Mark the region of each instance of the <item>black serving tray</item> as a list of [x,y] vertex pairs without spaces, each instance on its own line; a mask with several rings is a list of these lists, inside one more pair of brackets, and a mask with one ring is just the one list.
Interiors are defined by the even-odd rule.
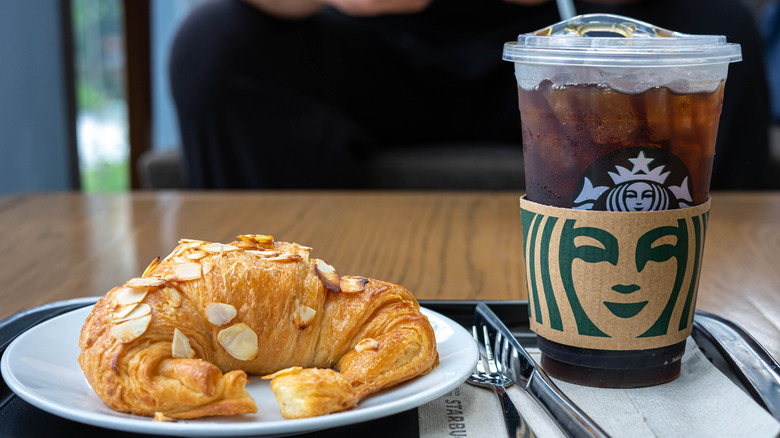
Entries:
[[[739,387],[776,418],[780,421],[780,366],[755,339],[737,325],[720,317],[701,311],[696,311],[692,335],[707,358]],[[105,429],[75,422],[48,413],[29,404],[14,394],[0,378],[0,434],[5,437],[57,436],[100,437],[139,437],[147,435]],[[375,437],[419,437],[417,409],[413,409],[402,413],[362,423],[306,434],[313,437],[339,437],[366,434]],[[98,297],[90,297],[53,303],[23,311],[0,322],[0,356],[15,338],[30,328],[49,319],[76,309],[94,304]],[[528,323],[528,301],[486,301],[490,307],[512,331],[522,345],[526,347],[535,347],[536,337],[530,330]],[[475,306],[480,301],[466,301],[424,300],[419,303],[429,309],[445,315],[465,327],[471,327]]]

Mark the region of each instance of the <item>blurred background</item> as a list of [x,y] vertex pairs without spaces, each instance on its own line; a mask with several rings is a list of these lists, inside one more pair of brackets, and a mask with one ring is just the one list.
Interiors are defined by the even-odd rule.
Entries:
[[0,194],[20,192],[76,189],[88,192],[116,192],[143,187],[137,171],[139,158],[148,150],[163,152],[178,148],[178,129],[167,81],[167,54],[177,25],[200,0],[3,0],[0,4]]
[[[167,80],[167,56],[176,28],[190,10],[206,0],[3,0],[0,4],[0,195],[29,192],[77,190],[88,192],[114,192],[152,188],[185,188],[181,172],[178,126]],[[765,39],[766,61],[774,123],[769,128],[774,162],[780,162],[780,27],[777,0],[743,0],[754,14],[755,21]]]

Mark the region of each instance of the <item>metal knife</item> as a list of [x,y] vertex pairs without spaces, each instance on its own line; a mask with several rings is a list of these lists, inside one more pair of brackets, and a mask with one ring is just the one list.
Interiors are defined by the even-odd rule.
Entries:
[[512,351],[506,356],[511,358],[506,365],[505,371],[514,382],[535,398],[538,402],[557,423],[561,429],[568,437],[575,438],[595,437],[602,438],[609,438],[608,434],[602,429],[579,408],[554,384],[543,370],[535,362],[503,323],[485,303],[479,303],[475,310],[475,321],[481,321],[488,329],[501,334],[508,342],[508,346]]

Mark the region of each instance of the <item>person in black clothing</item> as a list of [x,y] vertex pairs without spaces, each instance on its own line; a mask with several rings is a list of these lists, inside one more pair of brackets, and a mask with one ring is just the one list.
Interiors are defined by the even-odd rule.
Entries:
[[[205,3],[188,17],[177,33],[170,58],[170,81],[177,110],[190,185],[195,188],[370,188],[367,164],[377,152],[423,144],[474,143],[522,144],[522,133],[512,64],[501,59],[503,43],[561,20],[554,2],[541,0],[217,0]],[[749,11],[737,0],[595,0],[574,2],[578,14],[598,12],[620,14],[684,33],[727,35],[729,41],[741,44],[744,61],[730,65],[713,172],[712,189],[763,189],[763,168],[769,160],[768,137],[769,110],[760,39]]]

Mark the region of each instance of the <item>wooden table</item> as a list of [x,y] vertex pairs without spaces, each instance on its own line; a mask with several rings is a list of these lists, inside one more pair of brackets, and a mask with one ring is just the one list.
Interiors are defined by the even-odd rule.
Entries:
[[[110,288],[140,274],[154,257],[167,255],[182,237],[231,242],[237,234],[260,233],[314,247],[313,255],[332,263],[340,273],[368,276],[403,284],[420,299],[462,299],[509,300],[526,299],[518,193],[498,192],[146,192],[112,195],[86,195],[71,193],[20,195],[0,199],[0,320],[19,311],[53,301],[105,294]],[[723,316],[746,328],[775,357],[780,359],[780,193],[714,193],[699,291],[698,308]]]

